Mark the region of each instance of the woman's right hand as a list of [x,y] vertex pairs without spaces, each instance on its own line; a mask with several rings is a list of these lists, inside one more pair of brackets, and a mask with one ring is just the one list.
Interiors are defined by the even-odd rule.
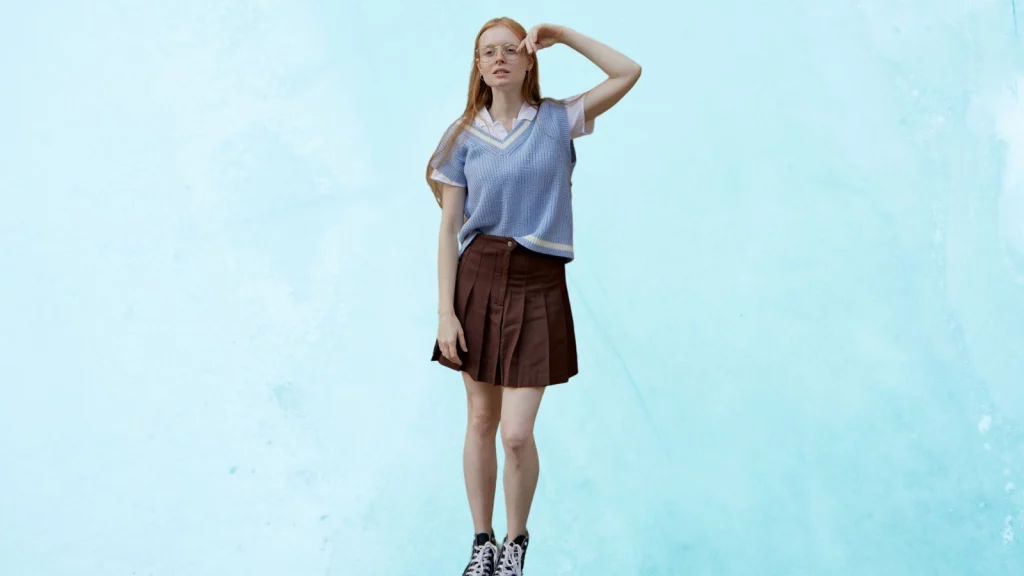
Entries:
[[463,351],[468,351],[463,330],[461,324],[454,313],[446,313],[441,316],[439,320],[438,333],[437,338],[440,350],[443,356],[453,363],[461,365],[461,363],[456,346],[460,346]]

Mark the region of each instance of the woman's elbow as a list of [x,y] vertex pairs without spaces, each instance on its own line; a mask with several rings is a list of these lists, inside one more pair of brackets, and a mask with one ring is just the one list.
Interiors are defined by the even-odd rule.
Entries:
[[642,74],[642,68],[639,64],[634,62],[633,68],[630,74],[629,73],[630,85],[634,84],[638,81]]
[[455,215],[444,215],[441,220],[440,227],[440,235],[456,236],[459,232],[461,228],[463,219],[459,218]]

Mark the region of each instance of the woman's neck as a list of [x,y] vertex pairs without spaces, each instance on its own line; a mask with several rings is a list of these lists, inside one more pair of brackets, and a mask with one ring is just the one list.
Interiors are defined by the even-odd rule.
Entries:
[[488,110],[493,120],[500,122],[507,127],[513,123],[518,115],[523,103],[523,99],[520,91],[499,91],[495,90],[492,94],[492,103]]

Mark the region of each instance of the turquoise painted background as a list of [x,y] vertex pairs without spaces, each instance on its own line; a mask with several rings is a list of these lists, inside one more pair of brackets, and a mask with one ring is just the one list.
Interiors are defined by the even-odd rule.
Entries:
[[[0,9],[0,574],[8,576],[95,575],[348,575],[457,574],[466,560],[472,530],[460,470],[465,404],[459,376],[428,362],[435,334],[437,208],[423,180],[426,158],[464,102],[473,35],[487,18],[507,13],[528,26],[543,21],[567,25],[624,51],[645,67],[640,84],[581,141],[575,178],[577,259],[568,271],[580,347],[581,376],[546,395],[537,427],[542,472],[531,520],[530,574],[1011,576],[1024,574],[1024,66],[1011,1],[597,2],[430,2],[188,1],[176,2],[11,2]],[[601,71],[562,45],[540,53],[544,95],[570,96],[601,81]]]

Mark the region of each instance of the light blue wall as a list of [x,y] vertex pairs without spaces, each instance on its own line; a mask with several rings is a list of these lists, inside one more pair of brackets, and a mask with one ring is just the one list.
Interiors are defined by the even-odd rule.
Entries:
[[[623,50],[645,67],[635,90],[580,142],[575,184],[577,260],[568,269],[583,373],[545,397],[537,430],[543,469],[534,507],[527,574],[991,576],[1024,575],[1024,69],[1010,1],[589,2],[448,3],[231,1],[23,3],[0,8],[0,574],[7,576],[94,575],[343,575],[458,574],[472,533],[460,470],[465,404],[460,377],[428,361],[435,333],[437,208],[422,178],[427,156],[464,103],[472,39],[481,23],[495,14],[565,24]],[[541,53],[544,94],[568,97],[602,80],[600,71],[562,45]]]

